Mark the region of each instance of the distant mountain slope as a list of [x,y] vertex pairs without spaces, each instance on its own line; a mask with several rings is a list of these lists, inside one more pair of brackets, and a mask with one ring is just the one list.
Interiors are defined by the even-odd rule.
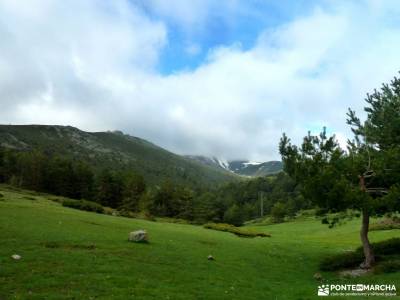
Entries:
[[230,169],[237,174],[256,177],[260,176],[264,176],[277,173],[283,170],[283,165],[281,161],[271,161],[259,163],[258,162],[242,161],[230,161],[229,164]]
[[218,169],[172,153],[145,140],[118,132],[85,132],[73,127],[67,126],[27,125],[0,125],[0,146],[20,150],[42,149],[48,152],[67,156],[85,161],[98,170],[106,168],[122,170],[132,170],[142,175],[149,184],[157,184],[168,178],[173,182],[194,187],[213,185],[234,180],[238,178],[233,174],[223,169]]
[[229,162],[225,160],[221,160],[215,157],[209,157],[197,155],[186,155],[186,157],[192,160],[200,163],[205,165],[220,169],[224,169],[228,171],[231,171],[229,167]]
[[205,165],[213,167],[217,169],[224,169],[233,173],[244,176],[248,176],[255,177],[264,176],[277,173],[283,170],[283,166],[282,162],[278,161],[258,162],[252,162],[244,160],[227,161],[218,159],[214,157],[196,156],[186,156],[193,160],[201,163]]

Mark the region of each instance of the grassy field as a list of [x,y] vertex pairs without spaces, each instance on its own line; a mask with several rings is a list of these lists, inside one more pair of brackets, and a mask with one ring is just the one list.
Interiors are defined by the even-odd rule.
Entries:
[[[359,246],[358,230],[360,220],[354,220],[331,230],[312,218],[283,224],[266,226],[250,226],[258,231],[272,234],[272,238],[241,238],[229,233],[205,229],[200,226],[155,222],[96,214],[67,208],[42,196],[19,191],[13,191],[4,186],[0,186],[0,193],[4,195],[0,200],[0,299],[203,299],[316,299],[318,282],[312,277],[318,270],[318,264],[323,257]],[[336,273],[321,273],[328,282],[345,284],[353,282],[362,283],[396,284],[400,288],[400,273],[367,276],[351,280],[338,277]],[[147,229],[150,236],[150,244],[134,244],[127,241],[128,233],[137,229]],[[400,230],[370,232],[372,242],[400,236]],[[17,253],[23,257],[16,261],[10,257]],[[215,261],[207,261],[208,254],[215,256]]]

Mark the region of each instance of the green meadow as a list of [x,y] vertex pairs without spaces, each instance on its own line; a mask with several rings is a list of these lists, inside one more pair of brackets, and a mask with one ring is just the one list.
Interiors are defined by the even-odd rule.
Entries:
[[[0,192],[3,196],[0,200],[0,299],[199,299],[317,299],[317,289],[319,282],[312,276],[317,272],[319,263],[324,257],[357,248],[359,244],[359,218],[331,229],[313,217],[307,217],[291,222],[274,225],[252,225],[245,229],[268,233],[271,237],[243,238],[230,233],[211,230],[199,226],[126,218],[80,211],[64,207],[51,200],[52,196],[12,189],[7,186],[0,186]],[[342,278],[336,273],[321,272],[325,283],[363,283],[396,284],[400,289],[400,273],[373,274],[353,279]],[[145,244],[128,242],[128,233],[138,229],[147,229],[151,243]],[[400,236],[400,229],[384,231],[371,231],[370,238],[374,242]],[[12,254],[20,254],[21,260],[11,259]],[[216,259],[212,262],[206,258],[210,254]]]

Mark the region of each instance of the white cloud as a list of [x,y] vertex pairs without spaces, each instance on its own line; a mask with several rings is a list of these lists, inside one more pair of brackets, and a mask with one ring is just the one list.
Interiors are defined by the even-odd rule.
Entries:
[[166,17],[172,20],[176,23],[181,24],[189,28],[195,25],[199,25],[206,20],[210,13],[210,9],[213,5],[213,0],[193,0],[189,1],[185,0],[171,0],[167,1],[163,0],[148,0],[144,2],[149,8],[159,16]]
[[[9,0],[2,0],[0,4],[0,81],[0,123],[47,123],[68,124],[91,130],[121,129],[129,133],[143,137],[179,153],[214,155],[227,158],[247,158],[257,160],[278,158],[277,145],[283,130],[298,141],[310,129],[325,125],[343,141],[348,133],[345,121],[346,107],[361,109],[365,93],[391,79],[400,68],[400,25],[393,21],[399,12],[395,2],[370,1],[365,3],[335,2],[328,8],[317,8],[309,15],[278,27],[264,30],[253,48],[244,51],[239,44],[210,50],[207,60],[195,70],[164,76],[157,73],[156,67],[162,47],[168,43],[166,25],[149,17],[125,0],[109,2],[91,0],[85,1],[32,1],[23,3]],[[207,17],[209,7],[204,2],[192,2],[196,9],[190,11],[186,0],[175,6],[167,1],[154,1],[153,5],[160,15],[169,15],[190,26]]]

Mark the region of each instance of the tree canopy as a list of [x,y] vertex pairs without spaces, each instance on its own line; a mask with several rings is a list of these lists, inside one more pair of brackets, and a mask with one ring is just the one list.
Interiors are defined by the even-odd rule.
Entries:
[[354,136],[354,140],[349,140],[346,150],[341,148],[334,135],[328,138],[325,127],[319,135],[314,136],[309,132],[300,146],[293,145],[288,137],[284,134],[280,142],[279,149],[284,165],[285,170],[301,187],[302,194],[325,212],[340,212],[348,209],[359,210],[363,216],[360,236],[364,248],[365,260],[362,266],[368,268],[374,263],[374,256],[368,239],[369,217],[400,210],[400,81],[397,77],[389,84],[384,84],[380,90],[376,90],[371,94],[367,94],[365,111],[367,116],[363,122],[353,110],[349,109],[347,122],[351,127]]

